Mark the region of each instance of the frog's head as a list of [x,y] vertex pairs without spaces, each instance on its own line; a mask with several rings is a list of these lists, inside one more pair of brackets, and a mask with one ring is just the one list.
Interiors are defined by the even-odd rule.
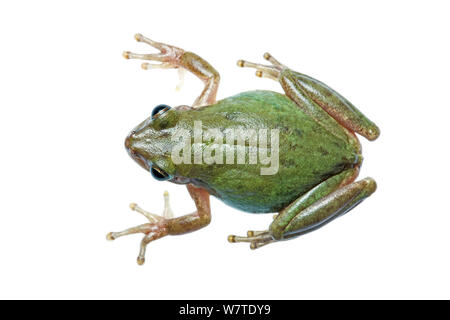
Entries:
[[175,167],[171,159],[171,151],[174,144],[171,138],[178,122],[179,115],[176,109],[173,109],[166,105],[158,105],[153,110],[150,117],[133,129],[125,139],[125,147],[130,156],[142,167],[151,173],[154,178],[161,181],[173,179],[174,177]]

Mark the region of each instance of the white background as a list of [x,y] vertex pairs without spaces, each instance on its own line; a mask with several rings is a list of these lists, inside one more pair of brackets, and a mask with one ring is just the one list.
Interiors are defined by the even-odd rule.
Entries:
[[[281,299],[322,298],[450,298],[450,232],[448,153],[450,27],[449,8],[444,1],[235,1],[191,1],[3,1],[0,5],[0,131],[1,135],[0,198],[0,298],[136,298],[140,299],[201,298],[266,298]],[[365,160],[361,175],[374,177],[378,183],[378,191],[350,213],[315,232],[295,240],[274,244],[252,252],[245,244],[229,244],[226,240],[228,233],[243,234],[249,229],[265,229],[272,219],[271,215],[255,215],[239,212],[212,198],[213,219],[209,227],[191,234],[161,239],[149,245],[146,264],[141,268],[135,263],[141,236],[130,236],[108,243],[104,237],[108,231],[117,231],[146,221],[127,207],[130,202],[136,202],[149,211],[160,213],[163,207],[163,190],[169,190],[176,215],[188,214],[195,208],[184,186],[156,181],[129,158],[123,147],[124,136],[136,125],[148,116],[155,105],[165,103],[173,106],[192,103],[202,88],[200,81],[188,74],[181,92],[174,91],[179,76],[175,70],[141,70],[137,61],[127,61],[121,57],[122,51],[153,52],[151,48],[135,42],[132,36],[137,33],[196,52],[209,61],[221,74],[220,98],[252,89],[282,90],[276,82],[254,77],[253,71],[236,68],[235,62],[240,58],[263,62],[262,55],[266,50],[291,68],[324,81],[354,103],[381,128],[381,136],[375,143],[362,139]]]

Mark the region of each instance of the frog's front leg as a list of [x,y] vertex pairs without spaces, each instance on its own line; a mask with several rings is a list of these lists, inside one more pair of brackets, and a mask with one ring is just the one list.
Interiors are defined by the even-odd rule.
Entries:
[[165,68],[181,68],[189,71],[203,81],[205,86],[202,92],[193,104],[193,107],[198,107],[213,104],[215,101],[220,79],[219,73],[206,61],[194,53],[186,51],[180,48],[162,43],[157,42],[145,37],[140,34],[136,34],[135,39],[139,42],[143,42],[161,51],[160,53],[154,54],[138,54],[127,51],[123,53],[123,56],[128,59],[137,59],[162,62],[160,64],[146,63],[141,64],[143,69]]
[[191,196],[195,203],[197,209],[194,213],[174,218],[169,204],[169,197],[167,192],[164,193],[165,205],[163,216],[155,215],[144,210],[135,204],[130,205],[131,209],[144,215],[149,221],[149,223],[130,228],[120,232],[111,232],[107,234],[107,240],[114,240],[122,236],[139,233],[144,234],[140,247],[140,251],[137,260],[138,264],[141,265],[145,262],[145,257],[146,247],[150,242],[168,235],[179,235],[195,231],[209,224],[211,219],[210,209],[209,194],[206,190],[194,186],[189,184],[187,187]]
[[370,178],[366,178],[356,182],[351,182],[356,178],[359,168],[350,169],[328,179],[297,199],[291,204],[277,215],[267,231],[258,231],[260,232],[249,231],[246,237],[240,237],[232,235],[227,239],[231,242],[250,242],[252,250],[258,248],[266,244],[282,240],[287,240],[299,236],[317,229],[323,226],[335,218],[340,216],[352,209],[363,200],[372,194],[376,188],[376,184],[374,180]]

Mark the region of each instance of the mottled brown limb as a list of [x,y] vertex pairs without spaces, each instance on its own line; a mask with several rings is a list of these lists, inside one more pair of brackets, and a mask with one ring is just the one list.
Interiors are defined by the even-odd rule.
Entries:
[[211,217],[209,193],[204,189],[196,187],[188,183],[187,188],[196,206],[197,210],[193,213],[179,217],[167,220],[168,234],[173,235],[178,235],[187,233],[195,231],[208,225],[211,221]]
[[143,63],[142,68],[147,70],[150,69],[161,68],[165,69],[172,68],[182,68],[192,73],[200,79],[204,84],[204,88],[200,95],[193,103],[193,107],[199,107],[215,103],[218,88],[220,80],[220,75],[206,60],[195,54],[174,46],[154,41],[140,34],[136,34],[135,39],[139,42],[145,43],[159,50],[161,52],[154,54],[139,54],[126,51],[122,55],[128,59],[137,59],[161,62],[159,64],[149,63]]
[[196,76],[201,80],[202,80],[205,86],[203,90],[197,99],[193,102],[193,107],[199,107],[214,104],[216,100],[216,97],[220,80],[220,76],[218,72],[205,60],[200,57],[194,53],[190,52],[185,52],[182,56],[180,60],[183,68],[194,74]]
[[131,204],[130,208],[135,211],[140,213],[148,219],[149,223],[144,224],[118,232],[111,232],[107,234],[107,240],[114,240],[123,236],[139,233],[145,234],[140,245],[140,251],[136,262],[141,266],[145,261],[146,246],[153,241],[168,235],[179,235],[195,231],[209,224],[211,220],[209,194],[205,189],[199,188],[188,183],[187,188],[196,206],[197,210],[193,213],[175,218],[171,218],[172,214],[169,203],[169,194],[164,191],[165,208],[162,217],[141,209],[137,204]]

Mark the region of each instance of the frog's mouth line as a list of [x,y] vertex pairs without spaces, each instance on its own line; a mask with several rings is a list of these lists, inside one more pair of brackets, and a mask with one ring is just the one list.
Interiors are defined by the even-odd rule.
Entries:
[[132,149],[130,141],[131,137],[136,133],[136,130],[132,130],[128,135],[125,140],[125,148],[130,157],[136,162],[143,168],[148,171],[152,170],[151,169],[151,162],[146,159],[137,152],[136,151]]
[[150,161],[146,159],[138,153],[135,151],[128,148],[127,149],[128,153],[132,159],[136,162],[143,168],[147,171],[150,171],[151,169],[151,165],[152,165]]

